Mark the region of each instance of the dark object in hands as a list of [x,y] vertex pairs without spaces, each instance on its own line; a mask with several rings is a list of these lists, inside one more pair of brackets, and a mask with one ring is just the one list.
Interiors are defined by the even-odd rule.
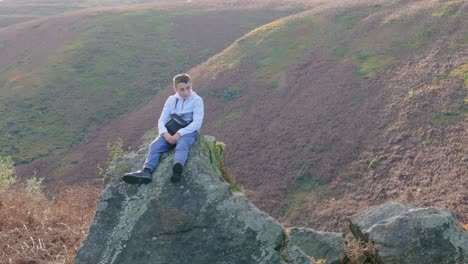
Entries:
[[165,126],[168,131],[168,132],[170,135],[174,135],[179,130],[189,125],[190,123],[186,121],[180,116],[176,114],[171,114],[171,118],[165,125]]

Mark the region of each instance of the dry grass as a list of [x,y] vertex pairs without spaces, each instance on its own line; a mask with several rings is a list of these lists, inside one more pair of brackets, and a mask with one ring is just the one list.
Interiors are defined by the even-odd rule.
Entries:
[[464,231],[468,231],[468,223],[463,224],[462,222],[461,226]]
[[346,263],[351,264],[365,263],[372,264],[380,264],[381,262],[378,256],[378,252],[374,245],[372,241],[365,243],[359,240],[357,240],[351,235],[353,234],[349,234],[345,237],[345,241],[347,245],[346,251],[347,261]]
[[41,194],[35,195],[30,194],[23,188],[12,189],[0,193],[0,263],[26,263],[30,264],[49,263],[72,263],[78,248],[88,232],[89,227],[92,222],[100,189],[96,187],[69,187],[61,192],[56,198],[50,199]]

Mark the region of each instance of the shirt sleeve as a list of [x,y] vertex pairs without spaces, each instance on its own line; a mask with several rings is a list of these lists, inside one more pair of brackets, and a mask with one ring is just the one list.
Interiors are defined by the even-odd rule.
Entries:
[[169,121],[170,117],[170,106],[172,105],[171,103],[173,100],[172,101],[170,96],[166,101],[163,108],[162,112],[158,121],[158,125],[159,135],[161,135],[164,133],[168,132],[166,126],[165,128],[165,124]]
[[192,133],[199,130],[201,127],[203,122],[204,114],[204,105],[203,100],[200,96],[194,103],[193,116],[193,121],[186,127],[179,130],[178,133],[182,136],[186,134]]

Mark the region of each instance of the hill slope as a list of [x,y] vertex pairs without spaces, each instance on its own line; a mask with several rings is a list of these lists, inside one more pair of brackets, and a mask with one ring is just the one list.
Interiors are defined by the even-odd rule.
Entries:
[[118,0],[106,0],[102,1],[82,0],[68,1],[62,0],[2,0],[0,3],[0,28],[14,24],[49,16],[82,9],[97,7],[103,7],[150,2],[164,3],[177,2],[181,2],[184,0],[150,0],[146,1]]
[[213,9],[209,6],[197,5],[185,12],[177,5],[148,5],[140,6],[75,12],[11,26],[0,31],[1,46],[0,53],[0,154],[11,155],[19,163],[28,163],[36,158],[59,153],[84,140],[89,128],[122,114],[147,101],[169,83],[172,76],[179,72],[186,71],[223,49],[238,37],[257,26],[294,12],[295,8],[278,9],[274,7],[249,9]]
[[[467,68],[466,55],[468,25],[463,16],[468,7],[465,1],[389,1],[375,2],[358,1],[344,5],[331,3],[320,5],[302,14],[279,20],[256,29],[238,40],[222,52],[191,71],[196,80],[195,90],[205,97],[206,119],[204,130],[227,143],[226,165],[258,208],[288,223],[330,230],[343,230],[344,218],[366,207],[388,200],[408,201],[419,206],[440,206],[456,211],[463,222],[468,220],[466,200],[467,150]],[[36,167],[43,175],[64,165],[72,155],[79,155],[78,161],[67,172],[66,178],[58,174],[48,179],[51,183],[60,178],[70,183],[95,178],[96,164],[105,160],[105,144],[121,137],[128,146],[136,146],[139,136],[154,125],[144,120],[155,120],[170,89],[165,89],[146,105],[89,132],[89,144],[77,146],[52,167],[45,159],[20,168],[19,172],[26,174]]]
[[[462,1],[438,2],[408,2],[397,1],[378,4],[358,5],[337,9],[314,10],[287,20],[280,20],[253,31],[199,68],[201,83],[208,88],[201,93],[206,96],[210,122],[204,128],[217,137],[224,139],[231,149],[227,154],[227,165],[243,186],[252,191],[249,195],[260,208],[291,223],[334,230],[346,217],[360,208],[388,200],[404,200],[424,206],[445,206],[458,212],[462,220],[467,221],[466,193],[468,168],[467,163],[467,47],[468,25],[463,15],[467,10],[467,3]],[[242,177],[253,173],[255,177]]]

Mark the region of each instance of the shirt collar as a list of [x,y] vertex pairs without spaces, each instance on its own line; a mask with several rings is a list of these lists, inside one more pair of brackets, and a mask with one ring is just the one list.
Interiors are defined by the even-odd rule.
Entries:
[[[177,92],[176,91],[175,96],[176,98],[180,100],[184,100]],[[194,94],[194,91],[192,91],[190,95],[185,100],[189,100]]]

